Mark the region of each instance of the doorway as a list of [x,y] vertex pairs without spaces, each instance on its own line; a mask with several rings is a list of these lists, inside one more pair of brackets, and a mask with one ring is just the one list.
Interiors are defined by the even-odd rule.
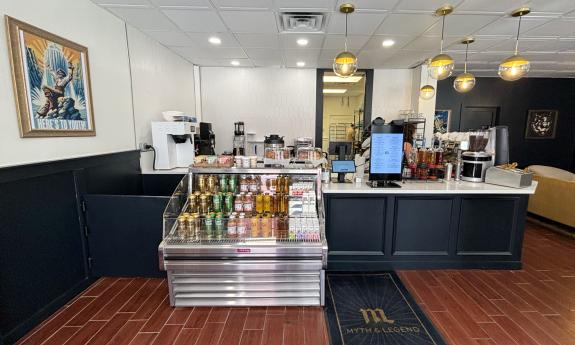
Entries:
[[352,158],[360,149],[364,138],[364,130],[371,120],[371,109],[373,82],[373,70],[360,70],[351,77],[345,78],[336,76],[332,70],[322,69],[317,71],[316,94],[316,147],[321,147],[323,151],[329,154],[330,159],[334,159],[340,151],[344,153],[346,159]]

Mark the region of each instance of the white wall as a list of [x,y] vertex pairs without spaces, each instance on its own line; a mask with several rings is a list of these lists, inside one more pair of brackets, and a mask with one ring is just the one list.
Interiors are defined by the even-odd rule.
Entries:
[[[432,144],[434,120],[437,91],[437,80],[428,77],[428,72],[426,64],[413,69],[413,72],[411,108],[417,113],[422,113],[426,119],[426,124],[424,136],[425,138],[425,145],[428,146]],[[419,97],[420,93],[420,88],[427,84],[433,86],[436,90],[435,96],[429,100],[425,100]]]
[[316,71],[312,69],[250,68],[216,67],[201,67],[201,83],[202,117],[204,122],[211,122],[216,136],[216,152],[231,151],[233,144],[233,123],[239,121],[244,121],[248,132],[256,132],[256,139],[263,139],[264,135],[275,134],[285,136],[286,144],[291,145],[296,137],[315,137],[315,105]]
[[[134,28],[128,26],[128,41],[130,53],[130,58],[134,103],[136,144],[152,142],[150,121],[163,121],[161,112],[167,110],[179,110],[191,114],[195,114],[194,78],[194,66]],[[153,158],[152,152],[142,153],[141,166],[143,171],[152,170]]]
[[[0,25],[0,44],[6,48],[0,50],[0,134],[0,167],[108,153],[135,149],[140,142],[151,143],[150,121],[161,120],[161,110],[180,110],[195,114],[194,80],[193,65],[133,28],[125,25],[123,21],[88,0],[60,0],[49,2],[41,1],[3,0],[0,3],[0,15],[8,15],[88,47],[96,133],[95,137],[32,138],[20,139],[9,57],[7,53],[5,25]],[[151,156],[147,153],[142,155],[142,170],[151,168]],[[62,12],[66,19],[62,22]]]
[[411,109],[412,81],[412,69],[374,69],[373,91],[372,104],[372,118],[381,117],[387,121],[398,119],[400,110]]
[[[130,77],[124,23],[109,13],[86,0],[29,1],[17,0],[1,0],[0,5],[0,13],[2,22],[0,26],[0,130],[0,167],[128,150],[135,149],[131,102]],[[20,138],[12,79],[3,14],[8,15],[88,47],[96,133],[96,137],[71,138]]]

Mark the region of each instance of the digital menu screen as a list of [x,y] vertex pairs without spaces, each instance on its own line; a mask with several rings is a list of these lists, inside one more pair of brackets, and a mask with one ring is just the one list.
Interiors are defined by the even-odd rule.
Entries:
[[371,142],[370,165],[370,174],[400,174],[402,168],[403,146],[403,133],[372,133]]

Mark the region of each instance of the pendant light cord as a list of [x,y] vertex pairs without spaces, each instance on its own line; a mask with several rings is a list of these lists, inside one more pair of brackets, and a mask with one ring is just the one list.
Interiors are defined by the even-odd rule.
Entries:
[[442,17],[442,29],[441,38],[440,51],[441,55],[443,53],[444,35],[444,30],[445,16],[446,16],[445,13]]
[[347,44],[348,28],[348,13],[346,13],[345,16],[345,41],[344,46],[345,44],[345,49],[346,53],[348,51]]
[[519,16],[519,22],[517,34],[515,49],[515,55],[518,55],[518,45],[520,32],[521,22],[522,16]]
[[466,43],[466,51],[465,56],[464,69],[464,73],[467,73],[467,67],[468,51],[469,43],[470,42]]

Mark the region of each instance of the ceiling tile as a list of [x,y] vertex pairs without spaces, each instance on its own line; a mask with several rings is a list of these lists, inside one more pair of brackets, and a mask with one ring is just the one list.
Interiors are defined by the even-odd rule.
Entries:
[[109,6],[112,7],[112,5],[117,5],[118,7],[121,5],[138,6],[136,5],[145,6],[149,6],[150,2],[147,0],[92,0],[94,3],[105,6]]
[[163,30],[174,30],[176,28],[169,19],[164,16],[161,12],[155,9],[141,8],[124,8],[110,7],[108,9],[129,23],[142,30],[152,30],[156,31]]
[[171,30],[173,31],[145,31],[146,34],[162,44],[168,46],[193,46],[194,42],[183,32],[179,31]]
[[260,48],[279,49],[279,40],[277,34],[256,34],[240,33],[235,35],[240,44],[244,47],[249,48]]
[[524,36],[531,37],[544,36],[567,37],[575,34],[575,20],[556,19],[540,26],[525,32]]
[[558,12],[565,13],[575,9],[575,2],[572,0],[530,0],[530,6],[532,11],[543,12]]
[[237,33],[277,33],[278,31],[275,16],[273,12],[261,11],[221,11],[220,13],[224,21],[231,31]]
[[[493,46],[506,42],[510,38],[494,38],[474,37],[476,42],[469,44],[469,51],[484,51]],[[449,40],[456,37],[448,37],[448,41],[452,42],[446,45],[446,51],[465,51],[466,45],[461,43],[461,37],[453,41]]]
[[274,59],[281,58],[282,55],[281,50],[277,49],[271,50],[273,49],[251,48],[245,48],[244,50],[249,57],[253,59]]
[[255,67],[279,67],[283,65],[282,59],[280,58],[271,58],[269,59],[251,59]]
[[[464,37],[472,34],[489,24],[497,20],[500,16],[486,15],[451,15],[446,17],[445,22],[445,35],[457,35],[461,37]],[[441,35],[442,22],[438,21],[434,26],[427,31],[426,34],[432,34]]]
[[415,65],[420,63],[429,57],[433,52],[417,51],[408,51],[400,50],[390,58],[386,60],[386,64],[390,66],[390,68],[409,68]]
[[[382,13],[355,13],[348,16],[348,35],[372,35],[386,16]],[[334,13],[330,19],[326,31],[331,34],[345,34],[345,15],[338,13]]]
[[503,1],[485,0],[466,0],[455,9],[458,13],[462,11],[487,12],[494,12],[509,13],[525,4],[526,0],[507,0]]
[[218,8],[223,10],[232,9],[252,9],[265,10],[273,8],[273,4],[272,0],[212,0],[214,5]]
[[[291,68],[315,68],[317,65],[317,58],[310,59],[302,58],[290,57],[286,57],[286,61],[285,63],[286,67]],[[302,67],[297,66],[298,61],[299,62],[304,62],[306,66]]]
[[[558,39],[520,39],[518,48],[520,52],[547,51],[558,51],[559,49]],[[515,49],[516,39],[509,39],[499,44],[494,46],[489,49],[491,51],[504,51],[513,52]]]
[[[226,32],[221,33],[187,33],[187,35],[197,46],[202,47],[212,48],[227,47],[239,47],[239,44],[233,35]],[[218,45],[214,45],[209,42],[209,37],[215,37],[220,38],[222,44]]]
[[[324,49],[338,49],[343,50],[345,41],[345,35],[326,35],[325,40],[323,46]],[[348,45],[349,49],[359,49],[363,47],[367,42],[371,36],[350,35],[352,36],[348,36]]]
[[[514,36],[517,34],[518,24],[518,19],[510,17],[501,18],[476,32],[475,35],[507,35]],[[522,19],[521,26],[521,35],[529,30],[534,28],[547,22],[551,19],[549,18],[530,18],[527,16]]]
[[[380,50],[400,49],[411,41],[416,38],[413,36],[386,35],[375,35],[370,37],[363,49],[370,50],[375,50],[382,49]],[[382,42],[388,39],[394,40],[395,44],[390,47],[383,47]]]
[[181,9],[172,9],[163,11],[180,29],[186,32],[221,32],[226,31],[226,28],[216,13],[212,11]]
[[284,57],[285,56],[286,60],[288,59],[295,60],[312,61],[315,63],[320,55],[321,49],[308,49],[304,50],[298,49],[284,49],[283,52]]
[[[402,0],[394,10],[409,11],[423,11],[432,13],[438,8],[446,4],[446,0]],[[457,6],[462,0],[454,0],[449,3],[453,6]]]
[[[387,11],[393,9],[394,7],[400,0],[354,0],[353,3],[355,5],[356,11],[368,11],[372,10],[377,11],[385,10]],[[348,0],[338,0],[337,5],[337,9],[341,4],[349,2]]]
[[[301,34],[289,33],[279,34],[279,37],[282,48],[287,49],[310,49],[308,48],[317,49],[321,49],[323,44],[325,35],[316,33],[312,34]],[[297,39],[304,38],[308,40],[308,44],[304,47],[297,45]]]
[[232,59],[211,59],[199,58],[194,58],[196,59],[191,59],[194,63],[201,66],[210,67],[232,67],[236,68],[249,67],[253,67],[253,62],[249,59],[233,59],[241,64],[239,66],[235,66],[231,65]]
[[[402,47],[402,49],[413,50],[422,50],[437,51],[439,53],[441,45],[441,36],[420,36],[406,45]],[[455,42],[459,41],[459,39],[454,37],[444,37],[444,47],[447,47]]]
[[279,9],[283,11],[297,9],[304,9],[325,10],[330,11],[334,9],[335,5],[335,0],[275,0],[276,5]]
[[192,58],[205,59],[237,59],[248,58],[244,52],[241,48],[222,48],[224,47],[198,49],[197,47],[172,47],[173,50],[179,53],[184,56]]
[[421,34],[439,20],[438,18],[430,14],[394,14],[396,13],[387,15],[387,16],[375,34],[385,34],[417,35]]
[[211,9],[212,7],[209,0],[149,0],[154,4],[161,7],[177,7],[188,8],[207,9]]

